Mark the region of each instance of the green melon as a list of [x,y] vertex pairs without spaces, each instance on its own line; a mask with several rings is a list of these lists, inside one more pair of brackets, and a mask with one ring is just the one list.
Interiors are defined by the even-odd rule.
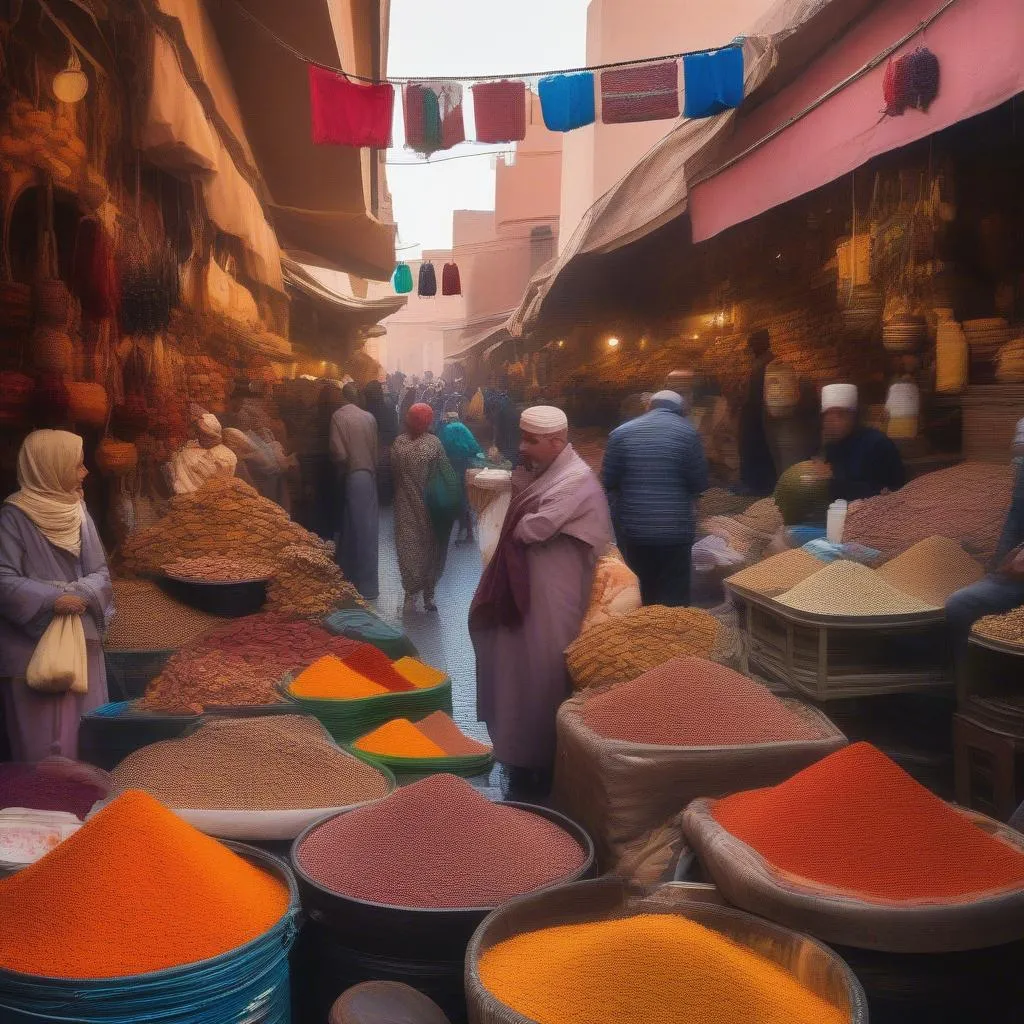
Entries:
[[813,462],[801,462],[790,467],[779,477],[774,495],[774,499],[781,513],[786,526],[824,522],[829,504],[829,484],[827,480],[809,478],[813,472]]

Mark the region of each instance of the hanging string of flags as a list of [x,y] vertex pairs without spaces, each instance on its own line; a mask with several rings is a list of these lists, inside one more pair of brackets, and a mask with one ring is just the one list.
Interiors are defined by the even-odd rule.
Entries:
[[[739,106],[744,97],[744,65],[741,39],[720,49],[632,63],[539,76],[537,87],[544,123],[551,132],[569,132],[597,122],[619,124],[679,118],[705,118]],[[384,149],[391,146],[396,85],[389,81],[364,82],[337,70],[309,64],[309,76],[313,139],[316,144]],[[407,148],[427,156],[467,141],[461,81],[425,78],[396,84],[402,92]],[[476,81],[471,87],[476,143],[505,144],[524,141],[529,121],[527,78]]]

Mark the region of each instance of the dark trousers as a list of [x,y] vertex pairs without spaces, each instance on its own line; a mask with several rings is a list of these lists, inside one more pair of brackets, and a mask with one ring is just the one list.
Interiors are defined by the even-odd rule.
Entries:
[[628,566],[639,578],[641,593],[644,605],[661,605],[669,607],[684,607],[689,605],[690,591],[692,542],[665,545],[624,543],[622,553]]

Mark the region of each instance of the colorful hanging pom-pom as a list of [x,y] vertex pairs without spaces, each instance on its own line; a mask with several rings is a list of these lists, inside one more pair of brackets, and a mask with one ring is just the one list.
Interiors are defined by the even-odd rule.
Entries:
[[886,67],[883,82],[883,96],[885,104],[885,113],[890,116],[899,116],[903,114],[909,105],[908,84],[908,59],[906,55],[890,60]]
[[393,286],[397,294],[404,295],[411,293],[413,289],[414,285],[413,277],[411,269],[406,263],[399,263],[396,267],[393,277]]
[[934,53],[926,48],[919,48],[907,57],[907,91],[908,105],[926,112],[937,96],[939,87],[939,62]]

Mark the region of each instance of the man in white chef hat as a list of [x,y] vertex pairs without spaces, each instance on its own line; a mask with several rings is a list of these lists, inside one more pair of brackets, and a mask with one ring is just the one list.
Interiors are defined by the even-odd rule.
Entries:
[[857,386],[847,383],[836,383],[823,386],[821,396],[823,455],[821,474],[829,479],[831,499],[857,500],[900,489],[905,482],[905,472],[899,450],[891,439],[878,430],[860,425],[858,416],[859,396]]
[[563,651],[577,638],[586,613],[597,560],[612,543],[611,519],[603,487],[569,442],[566,413],[552,405],[527,408],[520,418],[520,455],[525,466],[513,476],[513,495],[494,556],[484,572],[470,611],[470,633],[476,654],[478,713],[488,727],[497,759],[504,763],[511,790],[536,796],[549,789],[555,750],[555,718],[559,706],[571,692]]

